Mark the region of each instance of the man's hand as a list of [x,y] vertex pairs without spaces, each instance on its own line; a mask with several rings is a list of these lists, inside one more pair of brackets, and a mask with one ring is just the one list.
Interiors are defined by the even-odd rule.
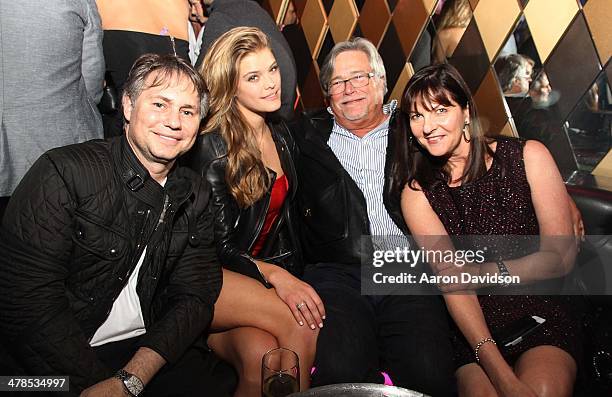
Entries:
[[80,395],[82,397],[124,397],[129,396],[129,394],[122,383],[119,379],[112,377],[91,386],[83,391]]

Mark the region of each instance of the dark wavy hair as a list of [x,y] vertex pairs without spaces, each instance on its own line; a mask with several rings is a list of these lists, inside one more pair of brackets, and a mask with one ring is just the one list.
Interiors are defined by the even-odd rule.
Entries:
[[451,100],[458,104],[462,109],[469,109],[470,119],[470,144],[469,157],[463,173],[459,180],[463,184],[470,183],[486,173],[486,156],[495,156],[489,145],[491,140],[485,136],[479,123],[475,103],[467,85],[457,70],[449,64],[439,64],[424,68],[415,73],[409,81],[403,95],[400,114],[397,119],[398,133],[395,137],[391,170],[391,190],[393,195],[400,195],[405,186],[415,189],[415,180],[422,189],[429,190],[438,183],[451,183],[451,177],[450,170],[447,164],[448,158],[432,156],[428,151],[419,145],[410,128],[409,114],[416,111],[416,103],[425,105],[434,102],[447,106],[451,106]]
[[[163,55],[148,53],[139,57],[132,66],[127,79],[124,85],[124,95],[128,96],[133,103],[136,100],[143,90],[167,84],[174,78],[181,76],[186,77],[192,84],[197,94],[200,101],[200,118],[204,118],[208,110],[208,94],[205,83],[199,73],[185,60],[175,55]],[[154,80],[147,83],[147,78],[154,73]]]

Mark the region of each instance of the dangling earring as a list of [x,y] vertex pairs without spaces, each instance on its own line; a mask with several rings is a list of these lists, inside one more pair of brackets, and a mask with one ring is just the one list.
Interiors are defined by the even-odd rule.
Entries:
[[[471,137],[470,133],[468,129],[469,123],[468,121],[465,121],[462,131],[463,138],[467,144],[468,143],[471,141]],[[467,137],[466,135],[467,132]]]

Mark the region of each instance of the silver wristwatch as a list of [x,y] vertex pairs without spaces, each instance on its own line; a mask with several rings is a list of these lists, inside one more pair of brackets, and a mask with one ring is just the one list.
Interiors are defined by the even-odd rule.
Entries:
[[128,391],[131,396],[138,397],[142,392],[144,388],[144,384],[138,377],[134,375],[129,373],[123,369],[119,369],[114,376],[118,379],[122,381],[126,390]]

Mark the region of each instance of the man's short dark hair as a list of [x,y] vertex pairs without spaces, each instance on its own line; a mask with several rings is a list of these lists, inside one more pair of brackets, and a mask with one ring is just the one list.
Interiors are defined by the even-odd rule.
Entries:
[[[168,82],[172,78],[176,76],[185,76],[191,81],[197,93],[200,100],[200,117],[203,118],[206,114],[208,110],[208,93],[204,81],[199,73],[185,60],[175,55],[162,55],[149,53],[143,55],[136,60],[131,69],[124,86],[124,94],[128,96],[133,103],[136,100],[143,90],[153,87],[159,86]],[[152,72],[156,72],[156,77],[150,84],[145,85],[146,80]]]

